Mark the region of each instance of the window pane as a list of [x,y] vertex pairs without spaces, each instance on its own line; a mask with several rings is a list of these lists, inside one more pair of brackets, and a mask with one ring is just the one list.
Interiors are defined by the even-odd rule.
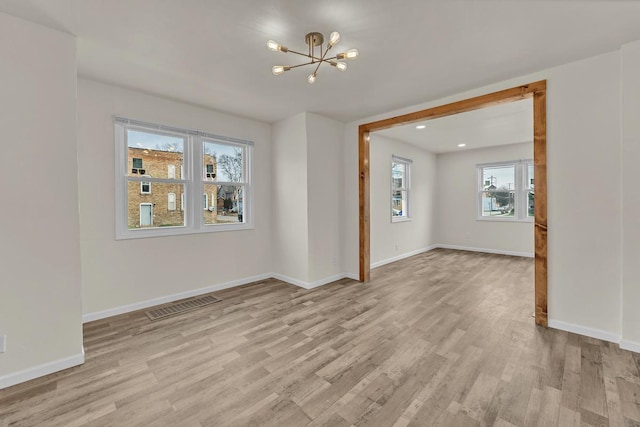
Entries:
[[[205,195],[209,198],[210,202],[209,208],[204,214],[204,224],[210,224],[235,223],[244,222],[243,213],[243,185],[226,185],[204,184]],[[215,199],[215,203],[211,202]]]
[[128,154],[128,162],[129,168],[127,172],[129,176],[133,176],[146,175],[158,178],[183,179],[182,176],[176,176],[182,169],[184,153],[184,141],[182,138],[131,130],[127,130]]
[[534,208],[535,194],[533,191],[529,191],[528,194],[527,201],[528,205],[527,214],[528,217],[534,217]]
[[515,165],[504,165],[506,166],[487,167],[483,168],[482,187],[483,190],[493,191],[498,190],[510,191],[515,190]]
[[392,162],[392,182],[393,188],[404,188],[405,182],[405,164],[402,163]]
[[407,217],[407,191],[401,190],[394,190],[392,194],[392,217]]
[[203,147],[203,179],[210,181],[212,180],[224,182],[243,182],[243,147],[211,142],[204,142]]
[[142,194],[140,191],[141,183],[136,181],[129,181],[127,198],[128,208],[128,229],[163,227],[170,226],[184,226],[184,211],[176,209],[176,194],[184,193],[184,184],[153,183],[152,188],[153,191],[149,194]]
[[535,188],[534,187],[534,165],[532,164],[528,164],[528,166],[527,171],[528,169],[527,175],[526,188],[531,189]]
[[482,216],[503,217],[514,217],[515,213],[515,193],[512,191],[484,191],[482,194]]

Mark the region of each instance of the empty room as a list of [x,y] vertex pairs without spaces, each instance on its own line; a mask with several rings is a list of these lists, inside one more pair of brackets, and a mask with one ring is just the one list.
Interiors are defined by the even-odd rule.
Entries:
[[635,186],[640,153],[640,3],[629,1],[321,1],[0,0],[0,123],[4,144],[0,162],[5,193],[0,233],[0,426],[640,426],[640,195]]

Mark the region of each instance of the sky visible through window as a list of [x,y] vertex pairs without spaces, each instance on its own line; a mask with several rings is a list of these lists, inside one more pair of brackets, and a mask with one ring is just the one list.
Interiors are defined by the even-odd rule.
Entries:
[[486,187],[485,183],[489,181],[493,185],[498,189],[505,188],[513,190],[515,188],[514,183],[515,179],[514,166],[505,166],[503,167],[499,167],[483,168],[483,185]]
[[[184,139],[176,137],[132,130],[127,130],[128,146],[134,148],[153,149],[167,151],[183,152]],[[225,154],[235,158],[237,148],[229,145],[210,143],[208,141],[205,145],[210,152],[218,157]]]

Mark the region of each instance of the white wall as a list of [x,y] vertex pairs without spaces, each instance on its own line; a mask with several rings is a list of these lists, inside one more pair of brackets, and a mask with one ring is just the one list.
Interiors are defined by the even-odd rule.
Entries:
[[[370,203],[371,245],[370,260],[373,267],[378,266],[428,249],[437,243],[435,236],[436,215],[435,206],[436,180],[436,156],[432,153],[410,144],[388,138],[372,133],[370,137],[370,180],[371,196]],[[391,191],[390,186],[391,160],[392,154],[413,160],[411,168],[410,209],[411,221],[391,222]]]
[[623,252],[623,310],[622,327],[623,345],[640,353],[640,197],[638,182],[640,166],[640,41],[623,46],[622,52],[622,71],[623,89],[622,93],[623,123]]
[[[270,273],[272,264],[271,252],[271,199],[272,195],[270,125],[253,120],[238,117],[188,105],[105,84],[78,79],[78,135],[80,234],[84,312],[89,318],[117,312],[119,308],[156,301],[160,298],[188,293],[201,289],[246,281]],[[254,229],[249,230],[115,241],[115,223],[113,202],[115,198],[113,114],[144,121],[198,130],[253,141]]]
[[7,334],[7,352],[0,355],[0,388],[83,362],[81,311],[80,265],[77,189],[76,116],[76,47],[74,37],[0,13],[0,126],[3,143],[0,167],[4,201],[0,223],[0,334]]
[[[347,124],[345,131],[345,230],[344,253],[347,272],[353,274],[358,273],[358,152],[357,133],[358,125],[492,92],[547,78],[548,202],[548,253],[549,313],[550,323],[554,326],[616,341],[621,335],[621,270],[622,226],[620,201],[622,194],[620,189],[622,158],[620,137],[621,117],[621,79],[621,52],[615,51],[519,78],[506,81],[420,105],[411,106]],[[636,307],[640,306],[639,300],[629,302]]]
[[437,176],[438,190],[437,205],[438,213],[437,242],[442,245],[469,248],[526,256],[534,256],[534,237],[533,222],[503,222],[483,220],[477,220],[477,180],[476,165],[481,163],[533,159],[533,143],[510,144],[510,145],[445,153],[437,155]]
[[308,281],[309,239],[308,235],[307,170],[307,145],[306,114],[302,113],[274,124],[272,133],[273,147],[272,155],[273,175],[272,186],[269,191],[273,205],[274,272],[288,278],[304,282]]
[[313,283],[330,281],[339,277],[343,271],[340,264],[341,254],[342,221],[340,203],[343,198],[343,187],[342,151],[345,124],[316,114],[306,113],[307,139],[307,161],[308,167],[307,174],[308,198],[309,281]]
[[275,277],[308,288],[324,284],[342,277],[341,258],[341,202],[343,195],[342,151],[344,131],[343,123],[311,113],[303,113],[273,124],[273,200],[274,212],[273,221],[275,252],[274,267]]

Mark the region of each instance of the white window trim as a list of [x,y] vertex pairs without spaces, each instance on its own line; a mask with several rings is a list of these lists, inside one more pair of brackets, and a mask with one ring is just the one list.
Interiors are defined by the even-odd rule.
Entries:
[[[167,210],[170,211],[176,211],[177,209],[176,205],[177,203],[176,198],[176,194],[171,192],[169,193],[167,193]],[[173,202],[173,208],[172,210],[171,205]]]
[[[252,160],[253,142],[219,135],[137,121],[116,116],[114,118],[115,138],[116,224],[116,240],[124,239],[147,238],[165,236],[254,229],[253,215]],[[244,147],[244,183],[228,183],[215,181],[217,185],[243,185],[243,223],[206,224],[203,213],[203,177],[201,177],[203,160],[202,146],[204,141]],[[185,226],[128,229],[128,223],[127,182],[142,182],[183,184],[183,191],[181,197],[181,208],[184,212]],[[184,159],[181,169],[181,179],[170,179],[128,176],[128,163],[127,130],[137,130],[143,132],[184,138]],[[194,205],[189,205],[192,199]]]
[[170,179],[176,179],[175,176],[176,169],[175,165],[168,165],[167,170],[167,177]]
[[[411,221],[411,170],[412,160],[407,158],[401,157],[396,155],[392,155],[390,170],[391,194],[389,200],[391,204],[390,213],[392,223]],[[405,175],[403,184],[404,186],[398,190],[406,191],[407,198],[406,203],[406,216],[393,216],[393,192],[398,189],[394,187],[393,178],[393,163],[403,163],[405,166]]]
[[[529,190],[527,183],[528,165],[533,164],[533,159],[526,159],[522,160],[505,161],[477,164],[476,167],[477,174],[476,193],[477,203],[476,216],[476,220],[481,221],[506,222],[519,222],[530,223],[534,222],[534,217],[528,217],[527,194]],[[504,166],[514,166],[515,175],[514,180],[515,187],[514,192],[514,199],[515,213],[514,217],[484,216],[482,214],[483,169],[491,167],[502,167]]]

